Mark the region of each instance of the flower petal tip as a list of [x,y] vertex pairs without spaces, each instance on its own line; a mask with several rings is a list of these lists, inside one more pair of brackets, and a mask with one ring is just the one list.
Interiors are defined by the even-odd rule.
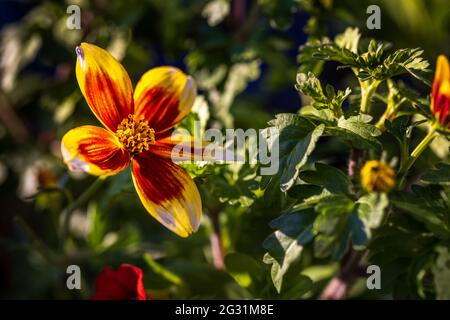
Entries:
[[84,52],[81,46],[81,45],[79,46],[77,46],[75,50],[77,57],[78,60],[79,58],[80,64],[83,70],[85,70],[85,65]]
[[438,63],[442,63],[444,62],[448,64],[448,60],[446,56],[447,55],[441,54],[438,56]]
[[431,95],[431,102],[430,107],[436,118],[437,122],[441,124],[443,128],[448,128],[450,124],[450,65],[448,60],[445,55],[439,55],[437,60],[436,69],[432,90]]
[[81,90],[90,108],[103,125],[113,132],[117,131],[117,127],[128,115],[133,113],[133,89],[131,81],[128,74],[121,64],[107,51],[95,45],[83,42],[76,49],[77,56],[76,71],[76,76]]
[[202,213],[201,197],[198,190],[194,182],[191,178],[184,170],[173,163],[170,159],[166,159],[150,153],[142,153],[133,158],[132,163],[132,173],[133,181],[139,196],[145,208],[157,221],[176,234],[184,238],[198,230],[201,219]]
[[61,151],[63,160],[70,170],[78,172],[83,172],[98,176],[103,176],[114,175],[122,171],[127,167],[130,157],[127,151],[122,149],[114,135],[108,131],[99,127],[91,126],[81,126],[73,129],[67,132],[63,137],[61,141]]
[[170,66],[159,66],[148,71],[142,76],[137,85],[134,94],[135,110],[137,115],[149,121],[156,132],[164,132],[172,128],[183,119],[187,116],[191,109],[195,99],[197,91],[194,79],[184,73],[178,68]]

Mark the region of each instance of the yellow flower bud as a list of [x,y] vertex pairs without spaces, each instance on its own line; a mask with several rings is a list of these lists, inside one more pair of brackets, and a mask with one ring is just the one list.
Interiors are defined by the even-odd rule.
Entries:
[[396,182],[396,178],[395,173],[391,166],[384,161],[370,160],[365,163],[360,172],[361,184],[364,189],[369,192],[388,192],[395,186]]

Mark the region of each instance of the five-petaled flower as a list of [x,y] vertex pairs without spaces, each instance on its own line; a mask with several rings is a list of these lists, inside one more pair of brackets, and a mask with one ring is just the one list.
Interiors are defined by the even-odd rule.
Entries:
[[96,293],[90,298],[93,300],[147,300],[147,296],[143,284],[143,274],[142,270],[134,266],[127,264],[122,264],[115,272],[108,267],[104,268],[97,278],[96,281]]
[[390,165],[384,161],[374,160],[370,160],[365,163],[360,172],[361,184],[364,189],[369,192],[388,192],[395,186],[396,182],[396,176],[394,171]]
[[444,55],[440,55],[437,60],[437,65],[433,84],[432,88],[431,99],[431,108],[439,124],[446,130],[450,128],[450,67],[448,59]]
[[175,145],[181,143],[171,136],[171,129],[185,117],[190,111],[196,96],[196,87],[193,79],[174,67],[158,67],[150,70],[142,76],[134,91],[129,76],[121,64],[106,51],[94,45],[83,43],[75,49],[77,54],[76,75],[80,88],[90,108],[106,129],[95,126],[82,126],[71,130],[64,135],[61,145],[63,159],[70,169],[86,172],[93,175],[106,176],[118,174],[131,163],[132,180],[145,209],[162,224],[180,236],[186,237],[197,230],[201,219],[201,199],[197,187],[189,175],[172,161],[171,151]]

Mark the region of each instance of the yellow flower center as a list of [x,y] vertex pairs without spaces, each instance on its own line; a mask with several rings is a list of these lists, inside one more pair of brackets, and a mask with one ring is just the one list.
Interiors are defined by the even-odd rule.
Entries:
[[361,183],[364,189],[369,192],[388,192],[395,186],[396,180],[396,176],[394,171],[389,164],[383,161],[371,160],[366,162],[362,168],[360,173],[361,179]]
[[130,115],[120,123],[116,131],[116,135],[125,148],[129,151],[131,155],[134,155],[141,152],[149,150],[151,144],[154,144],[155,140],[154,130],[149,126],[147,121],[142,119],[137,119],[134,115]]

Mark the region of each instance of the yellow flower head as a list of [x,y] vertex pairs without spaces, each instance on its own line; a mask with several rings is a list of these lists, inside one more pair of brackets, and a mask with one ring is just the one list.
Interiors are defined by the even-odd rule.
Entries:
[[365,163],[360,172],[361,184],[364,189],[369,192],[388,192],[395,186],[396,182],[396,178],[395,173],[391,166],[384,161],[374,160],[370,160]]
[[[76,50],[77,55],[76,74],[79,85],[88,105],[104,127],[90,126],[81,126],[68,131],[61,140],[61,151],[65,162],[70,169],[98,176],[106,176],[118,174],[130,165],[133,183],[145,209],[163,225],[181,237],[187,237],[198,229],[202,214],[202,207],[200,195],[195,183],[187,172],[172,161],[171,150],[180,143],[186,143],[189,148],[192,144],[190,136],[174,139],[171,134],[173,128],[189,114],[196,96],[196,86],[194,80],[177,68],[168,66],[153,68],[144,74],[133,90],[130,78],[123,66],[108,52],[92,44],[82,43]],[[186,154],[186,160],[191,159],[191,154]]]

